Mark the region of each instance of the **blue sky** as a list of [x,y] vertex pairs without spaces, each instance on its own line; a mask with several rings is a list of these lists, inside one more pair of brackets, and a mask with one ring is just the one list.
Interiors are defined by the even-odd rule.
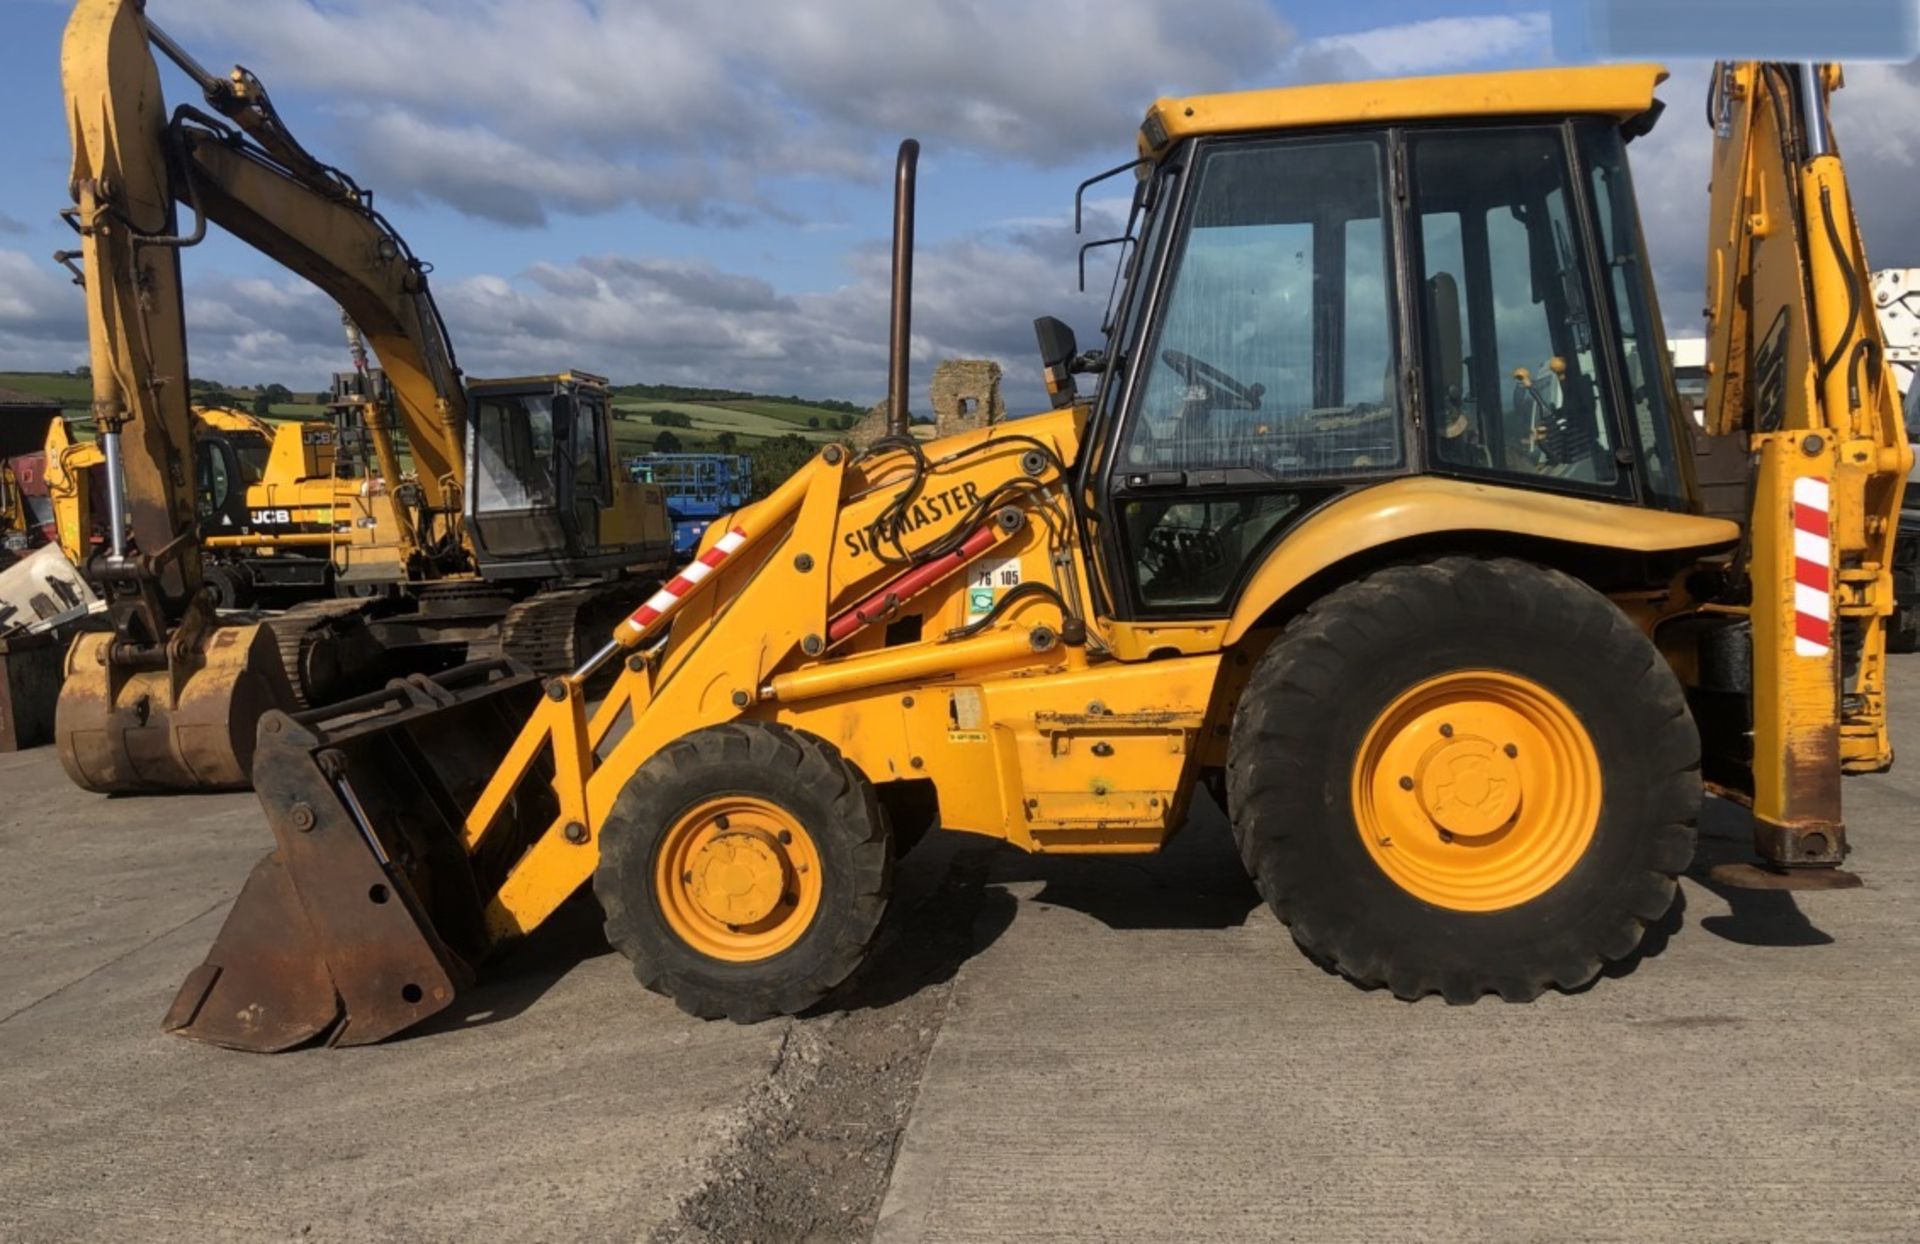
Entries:
[[[937,357],[986,354],[1004,361],[1015,404],[1036,402],[1029,323],[1035,314],[1060,313],[1091,338],[1099,315],[1092,299],[1076,297],[1067,213],[1076,181],[1131,154],[1133,126],[1154,95],[1325,79],[1553,63],[1552,29],[1537,2],[1280,4],[1246,0],[815,0],[149,0],[149,14],[216,72],[241,62],[259,74],[302,142],[367,185],[417,252],[428,260],[465,368],[474,375],[583,366],[626,380],[689,382],[873,401],[884,386],[885,253],[892,146],[907,132],[924,141],[915,347],[922,385]],[[72,238],[54,214],[68,200],[58,53],[67,0],[0,0],[0,91],[9,176],[0,182],[0,367],[67,368],[84,359],[78,297],[48,257]],[[345,362],[332,312],[320,295],[245,247],[219,236],[187,254],[190,340],[199,376],[315,387]],[[1670,321],[1684,328],[1697,301],[1707,150],[1699,65],[1677,65],[1663,126],[1635,148],[1635,163]],[[1905,133],[1920,96],[1906,68],[1859,66],[1838,110],[1876,263],[1910,263],[1911,173],[1920,142]],[[166,67],[170,103],[194,100],[183,76]]]

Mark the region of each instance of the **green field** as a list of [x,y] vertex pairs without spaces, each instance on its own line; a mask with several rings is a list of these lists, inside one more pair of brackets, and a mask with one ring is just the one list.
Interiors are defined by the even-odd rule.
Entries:
[[[615,424],[616,438],[622,441],[644,441],[649,445],[661,430],[671,430],[682,446],[711,445],[722,432],[732,432],[742,448],[753,441],[795,434],[811,440],[825,441],[835,433],[826,426],[825,416],[834,412],[814,411],[824,425],[819,430],[806,427],[804,415],[798,420],[780,417],[745,407],[763,405],[759,403],[727,404],[617,400],[614,405],[618,418]],[[656,411],[672,411],[686,416],[693,426],[687,428],[660,429],[646,417]],[[788,411],[812,409],[765,402]]]
[[817,407],[775,400],[743,399],[734,401],[689,403],[684,405],[736,411],[763,416],[806,428],[810,418],[818,419],[820,429],[835,429],[847,415],[843,412]]
[[59,402],[63,407],[84,409],[90,406],[92,398],[91,380],[65,373],[0,372],[0,388],[16,390]]

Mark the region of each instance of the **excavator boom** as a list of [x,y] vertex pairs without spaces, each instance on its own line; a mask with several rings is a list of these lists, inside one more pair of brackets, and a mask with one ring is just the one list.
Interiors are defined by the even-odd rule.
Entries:
[[72,148],[70,219],[80,234],[94,396],[92,406],[107,482],[109,549],[89,567],[108,603],[113,633],[80,635],[69,652],[55,723],[62,761],[75,782],[95,791],[172,787],[240,788],[248,783],[255,722],[264,711],[290,703],[290,693],[269,633],[259,626],[217,627],[203,578],[197,521],[179,250],[194,239],[179,233],[164,137],[166,121],[158,76],[137,5],[83,0],[70,20],[61,56]]
[[[77,0],[66,34],[62,65],[74,143],[74,221],[87,296],[110,547],[92,571],[105,582],[116,633],[75,646],[56,731],[70,776],[87,789],[120,790],[246,785],[256,719],[266,706],[324,702],[393,662],[443,669],[468,647],[503,649],[548,669],[570,664],[581,630],[629,608],[672,547],[662,494],[615,476],[606,383],[575,373],[465,385],[423,264],[349,175],[318,160],[290,135],[260,81],[242,67],[216,78],[148,19],[139,0]],[[351,501],[351,544],[367,554],[343,569],[324,556],[344,548],[329,502],[344,480],[308,492],[326,517],[299,525],[271,517],[292,507],[268,502],[266,531],[200,531],[178,256],[213,224],[318,286],[343,309],[357,351],[376,352],[392,401],[367,403],[363,422],[383,478]],[[234,604],[247,583],[225,564],[210,579],[201,559],[262,549],[305,553],[304,564],[275,563],[287,596],[340,590],[354,600],[301,599],[271,634],[218,627],[214,598]],[[196,82],[205,104],[166,111],[154,48]],[[360,522],[368,505],[388,508],[392,523]],[[397,440],[404,439],[410,469],[403,479]],[[277,679],[264,667],[277,652],[283,668]],[[191,701],[190,731],[177,720]]]

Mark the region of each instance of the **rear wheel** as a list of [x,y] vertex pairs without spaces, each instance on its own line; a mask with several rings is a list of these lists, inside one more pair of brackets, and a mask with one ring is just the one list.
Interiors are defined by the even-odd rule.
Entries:
[[807,1009],[848,978],[866,958],[890,894],[892,857],[884,815],[870,783],[831,745],[814,736],[772,723],[744,722],[699,730],[662,749],[629,780],[606,820],[594,890],[606,912],[607,938],[631,960],[637,980],[698,1016],[748,1022]]
[[1244,692],[1230,743],[1228,787],[1235,837],[1263,894],[1308,954],[1362,984],[1386,986],[1405,999],[1437,992],[1456,1003],[1494,992],[1516,1001],[1590,982],[1606,961],[1628,957],[1673,901],[1676,876],[1691,859],[1700,796],[1697,736],[1677,680],[1648,639],[1604,596],[1562,574],[1518,561],[1447,558],[1423,565],[1392,567],[1337,590],[1296,620],[1267,651]]

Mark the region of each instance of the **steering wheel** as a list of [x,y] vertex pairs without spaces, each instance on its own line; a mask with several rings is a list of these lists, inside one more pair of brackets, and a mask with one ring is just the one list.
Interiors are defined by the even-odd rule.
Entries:
[[1199,385],[1208,390],[1209,404],[1214,409],[1259,411],[1265,388],[1261,384],[1246,385],[1213,365],[1179,350],[1167,349],[1162,352],[1162,361],[1174,370],[1190,385]]

